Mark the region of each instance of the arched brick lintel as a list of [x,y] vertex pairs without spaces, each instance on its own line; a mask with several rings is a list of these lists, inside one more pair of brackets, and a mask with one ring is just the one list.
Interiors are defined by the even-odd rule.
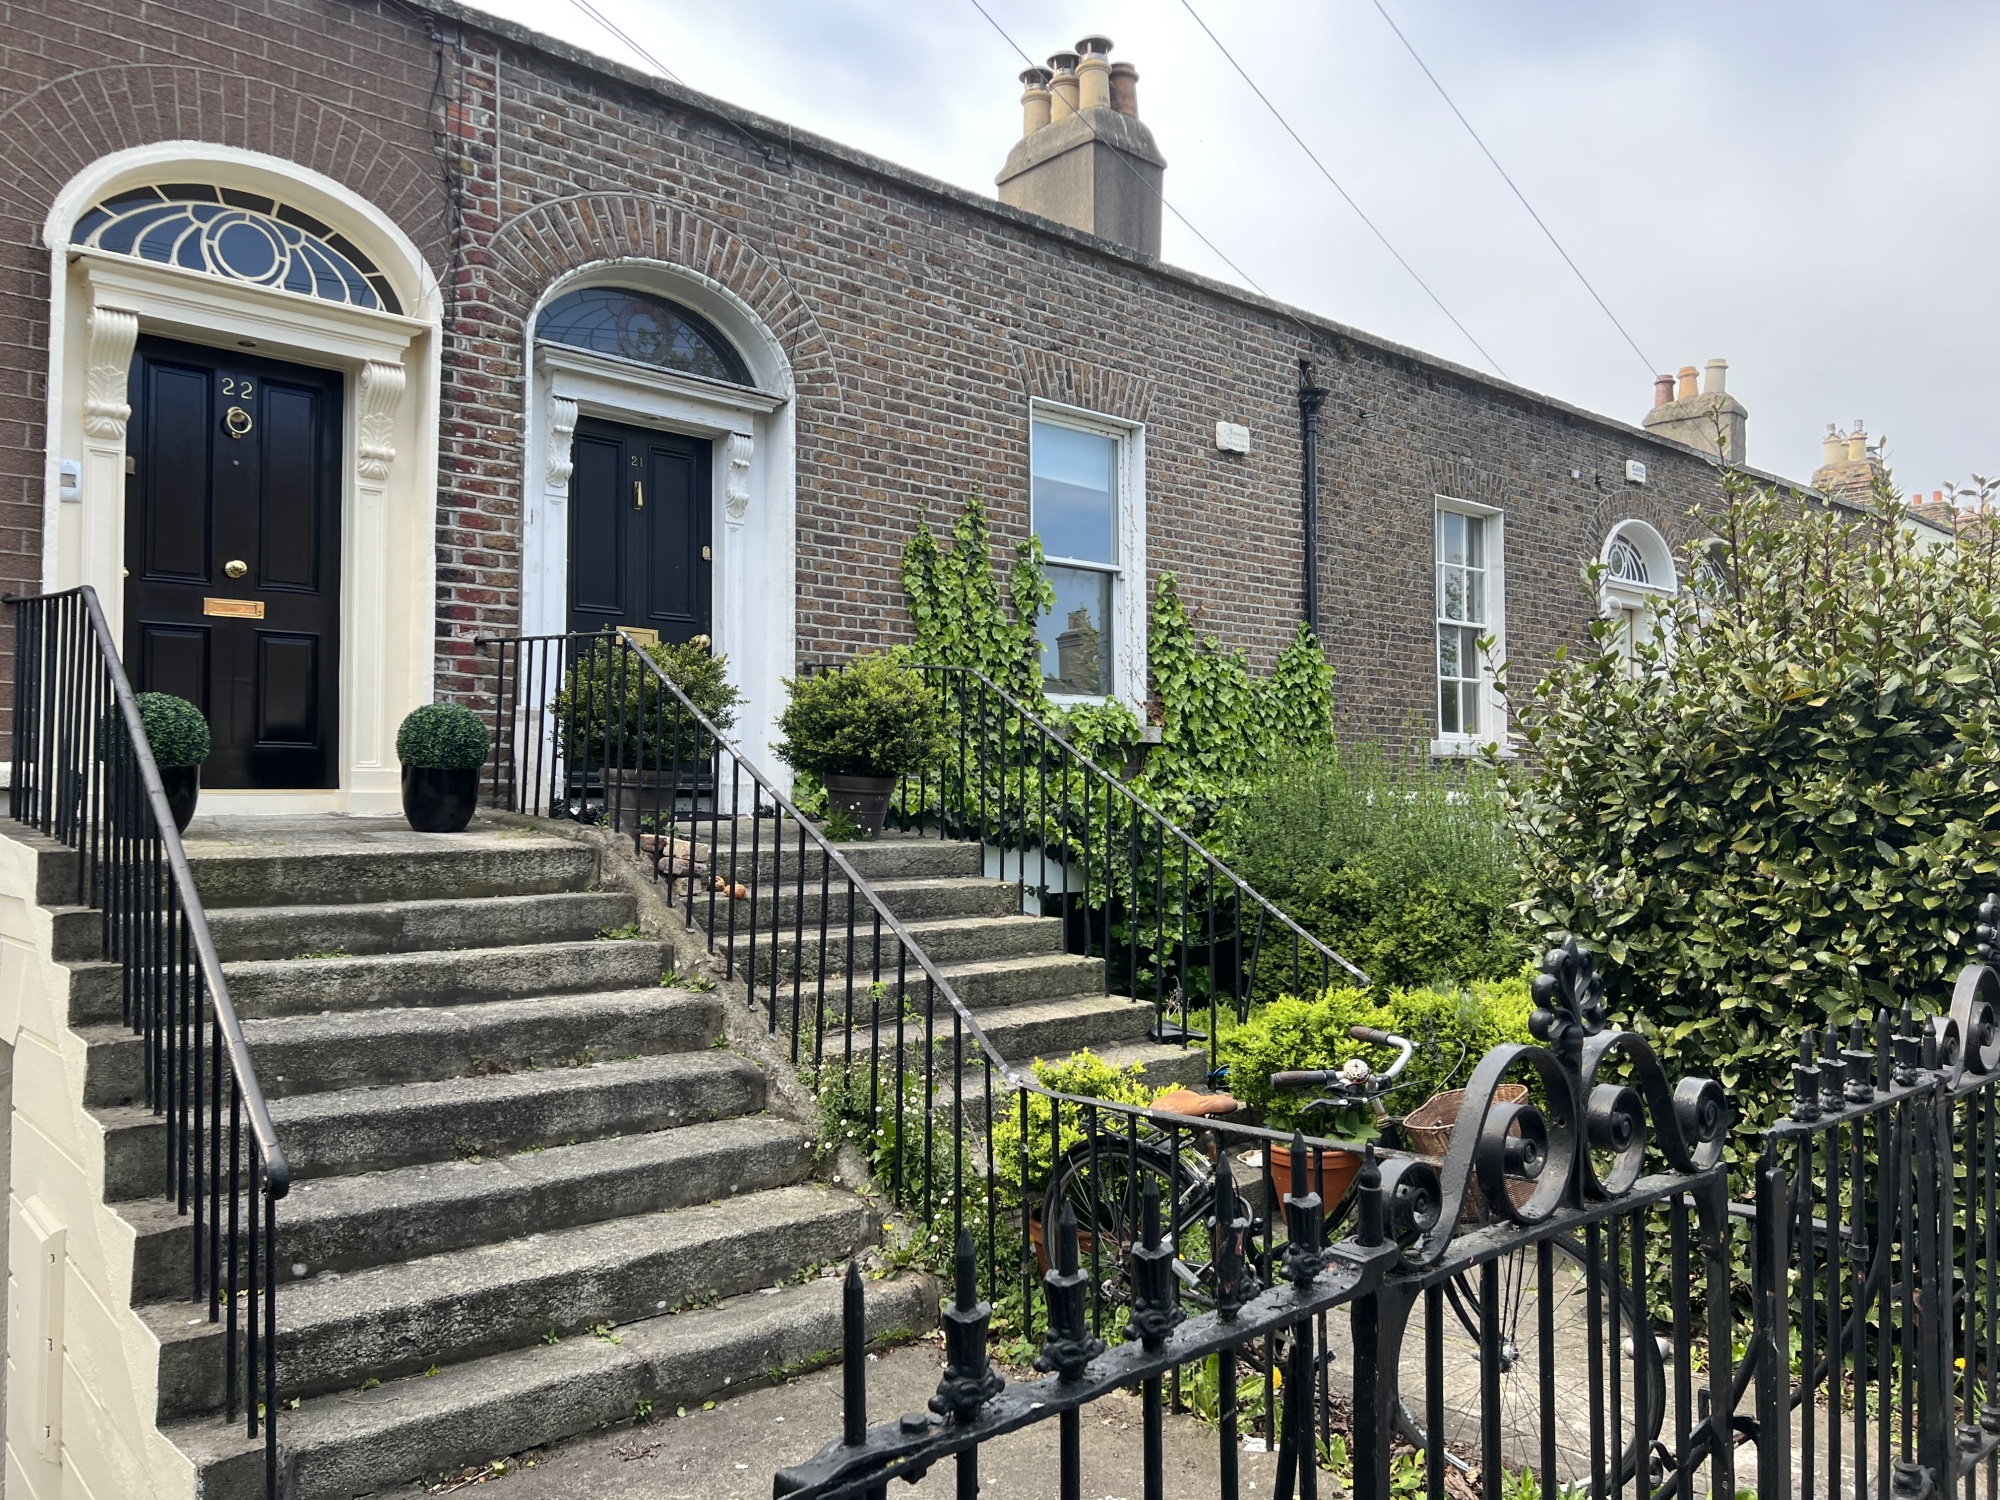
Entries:
[[94,162],[121,150],[175,141],[199,141],[262,153],[310,168],[376,205],[414,241],[435,270],[441,266],[445,233],[436,168],[426,146],[399,145],[359,118],[321,100],[280,90],[267,81],[185,64],[128,64],[84,70],[53,80],[0,111],[0,140],[35,141],[37,149],[0,155],[0,202],[21,206],[38,222],[64,186]]
[[702,274],[741,298],[774,334],[786,353],[797,395],[829,415],[841,407],[840,383],[830,343],[791,283],[778,268],[736,234],[661,197],[605,193],[576,195],[544,202],[508,220],[490,242],[484,263],[473,271],[475,284],[483,284],[493,311],[503,320],[522,326],[547,288],[578,269],[621,258],[652,260]]

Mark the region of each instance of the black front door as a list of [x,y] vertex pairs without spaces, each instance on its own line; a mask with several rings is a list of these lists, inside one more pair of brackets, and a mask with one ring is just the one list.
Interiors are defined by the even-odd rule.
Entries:
[[661,639],[679,642],[710,633],[710,443],[706,440],[586,419],[574,431],[570,503],[568,621],[571,632],[595,632],[618,625],[657,633]]
[[126,515],[124,659],[136,689],[172,692],[196,702],[209,720],[213,749],[200,778],[208,788],[321,788],[337,786],[339,643],[341,376],[337,373],[146,337],[140,341],[133,364]]

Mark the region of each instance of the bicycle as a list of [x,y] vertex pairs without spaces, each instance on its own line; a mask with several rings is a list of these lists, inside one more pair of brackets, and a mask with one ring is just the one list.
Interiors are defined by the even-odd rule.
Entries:
[[[1469,1466],[1450,1451],[1453,1443],[1478,1448],[1478,1392],[1485,1359],[1500,1360],[1502,1447],[1518,1460],[1540,1463],[1542,1323],[1551,1327],[1558,1481],[1567,1486],[1591,1481],[1589,1305],[1595,1290],[1604,1330],[1619,1329],[1618,1410],[1606,1414],[1621,1437],[1618,1482],[1629,1482],[1648,1462],[1664,1416],[1665,1363],[1633,1290],[1573,1235],[1550,1236],[1546,1284],[1536,1242],[1512,1247],[1497,1263],[1499,1325],[1487,1339],[1481,1313],[1481,1268],[1454,1273],[1442,1283],[1440,1339],[1446,1376],[1446,1454],[1461,1470]],[[1186,1117],[1187,1124],[1141,1125],[1121,1141],[1092,1136],[1068,1149],[1056,1163],[1044,1200],[1044,1222],[1052,1224],[1066,1203],[1075,1215],[1100,1297],[1113,1306],[1131,1305],[1131,1248],[1137,1237],[1142,1191],[1148,1178],[1159,1185],[1163,1216],[1176,1231],[1174,1268],[1186,1303],[1203,1310],[1213,1308],[1218,1134],[1203,1122],[1241,1109],[1231,1096],[1176,1089],[1153,1101],[1152,1113]],[[1399,1149],[1402,1121],[1381,1109],[1415,1055],[1415,1043],[1391,1033],[1357,1025],[1349,1034],[1364,1045],[1396,1047],[1398,1056],[1380,1072],[1359,1057],[1336,1069],[1275,1072],[1272,1087],[1321,1089],[1303,1112],[1371,1110],[1377,1118],[1379,1148]],[[1243,1257],[1266,1283],[1282,1242],[1282,1199],[1292,1184],[1259,1162],[1260,1199],[1279,1211],[1268,1220],[1240,1190],[1225,1221],[1244,1224]],[[1361,1152],[1335,1144],[1316,1151],[1317,1188],[1324,1198],[1325,1242],[1333,1243],[1354,1208]],[[1420,1295],[1411,1313],[1396,1382],[1416,1393],[1425,1389],[1428,1299]],[[1422,1452],[1427,1441],[1423,1395],[1396,1401],[1398,1435]]]

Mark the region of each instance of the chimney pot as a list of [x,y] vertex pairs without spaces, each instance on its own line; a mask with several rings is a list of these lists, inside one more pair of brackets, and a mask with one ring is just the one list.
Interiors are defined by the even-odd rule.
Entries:
[[1839,432],[1836,424],[1829,422],[1823,442],[1822,467],[1834,465],[1844,461],[1846,446],[1844,435]]
[[1716,358],[1706,361],[1704,393],[1712,395],[1721,395],[1725,393],[1727,364],[1723,359]]
[[1076,70],[1078,58],[1075,52],[1060,52],[1049,56],[1048,65],[1052,72],[1050,87],[1053,96],[1052,115],[1054,122],[1059,123],[1076,115],[1079,109],[1079,82]]
[[1695,366],[1690,365],[1681,367],[1678,373],[1678,382],[1677,399],[1683,401],[1692,399],[1698,394],[1697,385],[1698,373]]
[[1051,123],[1052,101],[1048,86],[1051,75],[1046,68],[1029,68],[1021,73],[1020,80],[1024,86],[1022,101],[1024,116],[1024,136],[1032,134]]
[[1108,60],[1106,56],[1111,44],[1107,37],[1085,37],[1077,46],[1081,56],[1077,68],[1079,99],[1079,110],[1108,109],[1111,104]]
[[1674,399],[1674,375],[1666,373],[1662,373],[1655,377],[1654,402],[1655,409],[1668,404]]
[[1861,419],[1856,419],[1855,426],[1848,436],[1846,457],[1849,462],[1864,462],[1867,458],[1867,437]]
[[1139,75],[1135,66],[1126,60],[1111,64],[1109,79],[1111,106],[1116,112],[1137,119],[1136,86]]

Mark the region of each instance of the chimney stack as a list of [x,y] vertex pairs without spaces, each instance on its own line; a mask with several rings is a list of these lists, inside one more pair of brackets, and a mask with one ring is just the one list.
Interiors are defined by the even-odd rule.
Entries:
[[1130,62],[1110,62],[1111,39],[1094,33],[1081,39],[1074,50],[1052,54],[1047,69],[1030,69],[1021,74],[1024,130],[997,179],[1000,201],[1118,243],[1150,259],[1159,255],[1162,208],[1161,187],[1165,163],[1149,129],[1139,121],[1136,98],[1137,69]]
[[[1878,483],[1887,476],[1879,454],[1870,452],[1864,422],[1857,417],[1850,432],[1843,434],[1835,424],[1829,423],[1823,443],[1822,464],[1812,477],[1812,487],[1830,498],[1843,500],[1864,507],[1873,501]],[[1920,492],[1911,503],[1922,504]]]
[[1727,361],[1717,358],[1707,360],[1704,373],[1691,364],[1680,367],[1677,376],[1662,374],[1655,378],[1653,406],[1641,423],[1649,431],[1703,451],[1732,463],[1744,462],[1747,410],[1727,389]]

